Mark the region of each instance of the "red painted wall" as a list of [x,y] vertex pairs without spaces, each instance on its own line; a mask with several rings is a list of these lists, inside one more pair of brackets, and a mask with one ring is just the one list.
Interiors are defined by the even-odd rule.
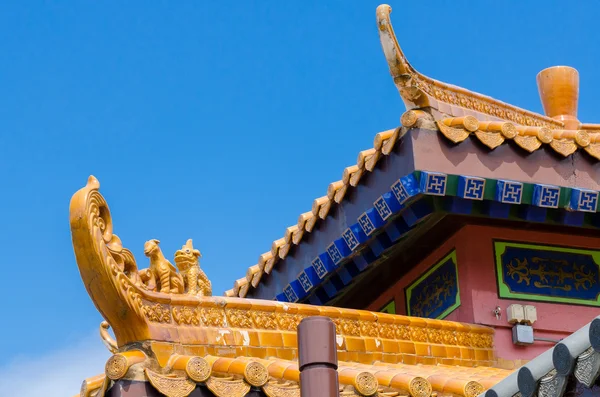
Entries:
[[[450,320],[487,325],[496,328],[495,342],[497,357],[506,360],[530,360],[554,345],[550,342],[536,342],[530,346],[517,346],[512,343],[511,325],[507,322],[506,309],[511,303],[530,304],[536,307],[538,320],[533,324],[534,336],[555,339],[561,339],[580,328],[600,314],[600,308],[585,306],[502,299],[498,298],[497,280],[494,260],[493,239],[501,239],[519,242],[569,246],[577,248],[599,249],[600,245],[600,238],[594,238],[552,233],[534,232],[513,228],[502,228],[470,225],[462,228],[394,285],[368,306],[368,310],[379,310],[392,299],[396,300],[396,314],[406,314],[404,289],[430,267],[445,256],[452,248],[456,248],[458,265],[461,305],[445,319]],[[497,319],[493,312],[498,305],[502,311],[501,319]]]

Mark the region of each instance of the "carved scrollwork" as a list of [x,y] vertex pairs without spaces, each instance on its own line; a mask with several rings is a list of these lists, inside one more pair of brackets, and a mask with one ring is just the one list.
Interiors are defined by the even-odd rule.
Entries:
[[187,378],[164,376],[145,368],[145,372],[148,379],[154,388],[167,397],[187,397],[196,388],[196,384]]
[[566,387],[567,381],[566,377],[557,374],[556,370],[552,370],[545,376],[541,378],[539,383],[538,390],[538,396],[557,397],[562,396],[564,392]]
[[162,323],[171,323],[171,314],[169,308],[158,303],[151,305],[143,305],[143,311],[147,319],[153,322]]
[[220,397],[244,397],[250,390],[251,386],[247,383],[241,379],[236,380],[224,379],[213,376],[207,380],[206,384],[209,389],[215,396]]
[[265,394],[269,397],[300,397],[300,389],[298,384],[287,382],[282,383],[273,381],[275,382],[269,382],[263,386],[263,390]]
[[[138,269],[134,258],[130,251],[124,248],[118,236],[113,233],[113,223],[107,203],[99,191],[100,184],[95,177],[90,176],[87,185],[76,193],[71,200],[70,209],[70,219],[73,245],[81,275],[88,292],[105,318],[114,328],[118,343],[122,343],[119,337],[126,333],[122,333],[124,317],[119,314],[133,311],[138,319],[143,319],[142,301],[140,291],[142,284],[138,274]],[[133,316],[128,316],[128,325],[132,327]]]
[[172,310],[173,318],[177,324],[182,325],[199,325],[200,321],[199,316],[200,318],[199,310],[196,308],[192,308],[185,306],[181,307],[173,307]]
[[590,348],[578,357],[575,367],[574,373],[577,380],[589,388],[594,385],[600,374],[600,353],[598,353],[592,348]]

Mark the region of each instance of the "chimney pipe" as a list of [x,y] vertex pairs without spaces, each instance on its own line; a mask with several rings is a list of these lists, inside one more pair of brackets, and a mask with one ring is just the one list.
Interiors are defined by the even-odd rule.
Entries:
[[338,368],[335,325],[330,318],[321,316],[312,316],[302,320],[298,326],[297,333],[298,343],[301,397],[339,397]]

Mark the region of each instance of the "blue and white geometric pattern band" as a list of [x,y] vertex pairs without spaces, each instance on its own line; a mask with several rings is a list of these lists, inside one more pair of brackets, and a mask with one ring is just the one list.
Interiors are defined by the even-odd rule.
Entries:
[[391,187],[392,192],[397,200],[399,204],[403,204],[410,198],[420,193],[419,185],[413,173],[411,173],[397,180]]
[[313,267],[317,275],[320,279],[324,278],[327,273],[327,270],[322,261],[319,257],[316,257],[312,262],[311,264]]
[[298,279],[301,285],[305,292],[307,292],[314,287],[305,271],[304,271],[299,275]]
[[560,187],[556,186],[540,184],[534,185],[533,198],[533,204],[539,207],[550,208],[558,208],[559,204],[560,196]]
[[447,175],[445,174],[422,171],[421,174],[420,187],[422,192],[426,194],[431,195],[444,196],[446,192],[447,182]]
[[523,188],[523,184],[519,182],[512,181],[498,180],[496,188],[496,200],[503,203],[510,204],[520,204],[522,199]]
[[378,212],[381,217],[384,221],[392,215],[392,212],[390,208],[383,197],[384,196],[380,196],[374,203],[374,207]]
[[336,243],[331,243],[327,248],[327,252],[332,261],[335,265],[337,265],[341,262],[343,258],[341,253],[335,244]]
[[363,213],[358,219],[358,222],[366,235],[368,236],[374,232],[375,230],[375,226],[368,216],[367,213]]
[[354,250],[359,244],[358,240],[350,228],[347,228],[342,235],[342,237],[350,249],[350,250]]
[[399,203],[402,204],[410,197],[408,193],[401,180],[397,180],[391,187],[391,189]]
[[296,302],[298,301],[298,297],[289,283],[285,288],[284,291],[284,293],[289,302]]
[[596,212],[598,204],[598,197],[599,193],[596,191],[581,189],[572,188],[571,192],[571,196],[570,205],[571,209],[584,212]]
[[466,199],[477,200],[483,200],[484,196],[485,186],[486,181],[484,178],[465,176],[459,176],[457,190],[457,195],[462,198]]

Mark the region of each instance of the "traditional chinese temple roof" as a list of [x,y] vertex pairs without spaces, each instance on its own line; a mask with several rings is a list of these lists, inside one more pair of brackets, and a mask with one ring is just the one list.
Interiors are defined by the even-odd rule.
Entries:
[[563,66],[546,69],[537,76],[538,87],[546,115],[538,114],[465,89],[434,80],[419,73],[407,60],[398,43],[390,21],[391,8],[387,5],[377,7],[377,23],[380,39],[393,80],[407,108],[401,119],[401,126],[375,134],[373,147],[359,152],[356,165],[345,168],[341,180],[331,183],[325,196],[315,199],[311,210],[300,215],[297,223],[287,228],[283,236],[271,245],[225,295],[241,297],[249,296],[290,302],[305,301],[318,305],[329,302],[355,278],[382,258],[391,248],[419,229],[418,225],[437,214],[444,213],[570,226],[596,228],[600,221],[596,216],[600,176],[597,162],[600,158],[600,124],[581,123],[577,118],[578,78],[577,70]]
[[[161,264],[170,264],[158,247],[156,239],[145,243],[145,253],[150,259],[150,268],[140,271],[133,256],[113,232],[113,224],[107,204],[99,191],[99,182],[91,176],[87,185],[73,196],[70,207],[73,244],[82,279],[94,303],[106,321],[101,325],[100,332],[105,344],[113,354],[106,364],[105,374],[88,379],[83,383],[81,395],[102,397],[111,390],[124,389],[155,390],[167,396],[186,396],[195,390],[208,390],[216,396],[245,396],[252,390],[261,390],[267,396],[298,396],[297,327],[303,318],[319,315],[331,318],[336,325],[336,341],[339,361],[338,374],[345,395],[406,395],[426,397],[439,393],[474,397],[507,376],[511,372],[494,367],[493,329],[483,326],[357,310],[259,300],[208,296],[201,290],[192,290],[193,283],[204,279],[198,266],[192,281],[187,277],[194,265],[180,259],[188,253],[194,260],[190,241],[175,254],[175,262],[181,273]],[[184,275],[185,290],[176,291],[180,275]],[[113,328],[116,340],[108,333],[109,324]],[[166,284],[173,288],[166,292]]]
[[[515,394],[561,396],[573,378],[588,387],[594,386],[600,372],[600,318],[515,372],[499,368],[494,349],[494,330],[486,326],[324,306],[366,269],[385,258],[390,248],[406,243],[406,237],[422,231],[449,214],[499,219],[514,222],[537,222],[549,227],[598,228],[600,221],[596,215],[600,185],[596,161],[600,156],[600,126],[580,123],[576,117],[576,71],[562,67],[545,70],[537,77],[546,115],[540,115],[420,75],[405,59],[391,27],[389,5],[377,8],[377,21],[383,48],[395,83],[407,107],[399,126],[375,135],[373,148],[360,152],[356,164],[345,169],[341,180],[330,185],[326,195],[315,200],[311,211],[301,214],[297,225],[292,225],[223,297],[213,297],[210,282],[200,267],[198,252],[189,240],[174,256],[175,267],[162,252],[158,240],[148,240],[143,247],[150,267],[140,270],[134,257],[113,231],[113,220],[94,176],[73,196],[69,210],[75,257],[86,289],[104,320],[99,333],[112,354],[103,374],[84,380],[80,396],[165,395],[170,397],[201,396],[300,396],[297,327],[302,319],[312,316],[327,316],[335,322],[340,395],[355,396],[485,396],[511,397]],[[269,300],[247,298],[265,295]]]

